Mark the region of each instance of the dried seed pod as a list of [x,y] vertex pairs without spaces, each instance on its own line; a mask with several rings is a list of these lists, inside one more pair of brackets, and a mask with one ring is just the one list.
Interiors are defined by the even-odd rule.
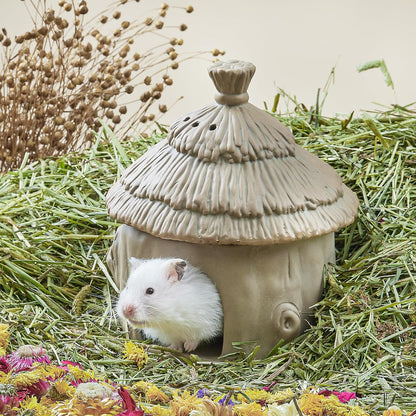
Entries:
[[150,76],[146,76],[144,80],[144,84],[146,85],[150,85],[152,81]]
[[104,15],[102,17],[101,15],[100,22],[100,23],[104,24],[107,23],[108,19],[108,17]]
[[54,131],[53,135],[53,139],[54,141],[58,141],[62,139],[63,138],[63,134],[62,131],[58,130],[57,130],[55,131]]
[[124,105],[119,108],[119,112],[122,114],[126,114],[127,112],[127,107]]
[[45,15],[44,17],[44,21],[48,23],[52,23],[54,21],[55,15],[55,11],[51,9],[50,9],[48,10],[47,10]]
[[63,42],[66,47],[69,48],[73,46],[74,40],[73,38],[69,38],[69,39],[64,40],[64,42]]
[[188,27],[187,26],[186,24],[181,24],[179,28],[181,32],[182,31],[186,31]]
[[164,25],[164,22],[162,21],[158,21],[155,23],[155,27],[158,29],[162,29]]
[[43,27],[40,27],[37,31],[39,35],[44,36],[48,33],[48,28],[45,26],[41,26]]
[[74,123],[70,121],[66,121],[64,124],[64,128],[69,132],[74,132],[76,128],[75,123]]
[[164,87],[163,83],[157,83],[153,88],[154,91],[158,91],[162,92],[164,88]]
[[50,141],[51,141],[49,136],[45,135],[43,136],[41,136],[40,141],[40,143],[46,145],[50,143]]
[[151,96],[150,92],[147,91],[141,95],[140,100],[144,103],[148,101],[151,97]]
[[112,118],[113,123],[115,124],[119,124],[121,122],[121,118],[120,116],[116,114],[116,116],[115,114]]
[[119,19],[121,16],[121,12],[119,11],[115,11],[113,14],[113,18],[115,19]]
[[60,125],[64,124],[65,120],[62,116],[59,115],[54,118],[54,122],[56,125]]
[[167,106],[164,104],[160,104],[159,107],[159,111],[162,113],[166,113],[167,111]]
[[130,22],[128,21],[124,21],[121,23],[121,27],[124,29],[126,29],[130,26]]
[[193,6],[192,5],[188,5],[186,8],[186,12],[188,13],[192,13],[194,10]]
[[149,26],[153,23],[153,19],[149,17],[145,19],[144,24],[148,26]]

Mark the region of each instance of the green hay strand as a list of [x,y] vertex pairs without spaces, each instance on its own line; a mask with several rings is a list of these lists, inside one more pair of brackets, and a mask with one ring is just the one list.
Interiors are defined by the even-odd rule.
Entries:
[[337,265],[327,265],[324,274],[325,287],[322,299],[315,307],[315,320],[310,328],[297,339],[285,345],[277,345],[268,357],[262,360],[256,358],[256,350],[246,353],[236,345],[236,353],[222,360],[204,360],[195,355],[187,356],[162,347],[148,345],[149,362],[141,371],[121,357],[126,336],[113,311],[117,290],[105,266],[105,258],[118,224],[107,216],[104,199],[108,189],[127,166],[161,137],[139,138],[120,143],[106,126],[97,136],[93,148],[83,153],[54,160],[40,161],[0,177],[0,299],[2,321],[11,324],[11,349],[26,343],[35,344],[42,343],[49,352],[61,358],[77,362],[120,383],[144,379],[160,385],[194,390],[204,387],[224,393],[237,388],[261,388],[276,380],[275,389],[298,388],[301,382],[324,388],[355,391],[362,396],[358,403],[372,414],[377,414],[393,403],[409,411],[416,407],[416,266],[416,113],[412,107],[395,107],[363,117],[327,117],[290,99],[296,105],[293,114],[280,114],[278,118],[292,130],[298,143],[334,167],[347,185],[356,192],[361,202],[358,219],[351,225],[336,233]]

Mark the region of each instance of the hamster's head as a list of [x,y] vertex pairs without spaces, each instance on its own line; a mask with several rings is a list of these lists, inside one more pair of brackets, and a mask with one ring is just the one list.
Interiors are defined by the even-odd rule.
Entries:
[[139,328],[154,328],[158,326],[158,323],[171,319],[172,311],[175,311],[175,302],[178,302],[178,296],[175,295],[175,289],[185,273],[186,263],[183,259],[144,259],[130,258],[130,273],[126,285],[120,294],[117,306],[117,312],[119,316],[125,319],[133,326]]

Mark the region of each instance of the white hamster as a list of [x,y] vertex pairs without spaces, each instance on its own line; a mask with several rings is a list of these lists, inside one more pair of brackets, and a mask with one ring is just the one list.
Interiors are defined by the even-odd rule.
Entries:
[[223,317],[222,305],[219,294],[214,284],[205,274],[182,259],[167,258],[147,259],[130,258],[130,273],[125,288],[121,291],[117,306],[117,312],[119,316],[127,320],[132,326],[142,329],[145,336],[157,340],[162,344],[177,350],[190,352],[196,349],[201,341],[212,339],[222,333]]

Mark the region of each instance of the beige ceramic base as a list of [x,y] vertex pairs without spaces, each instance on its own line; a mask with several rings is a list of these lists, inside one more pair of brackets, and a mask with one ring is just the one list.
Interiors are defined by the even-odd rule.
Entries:
[[224,312],[224,334],[222,355],[234,352],[233,342],[254,341],[260,345],[257,357],[265,356],[282,339],[286,341],[293,339],[307,327],[312,307],[319,299],[322,292],[322,273],[324,264],[334,261],[334,234],[332,233],[309,239],[296,241],[291,243],[260,246],[233,246],[203,245],[162,239],[140,231],[128,225],[123,225],[118,228],[115,240],[108,254],[107,263],[118,286],[123,288],[128,277],[128,261],[130,257],[148,258],[165,257],[183,258],[206,273],[216,284],[222,300]]

